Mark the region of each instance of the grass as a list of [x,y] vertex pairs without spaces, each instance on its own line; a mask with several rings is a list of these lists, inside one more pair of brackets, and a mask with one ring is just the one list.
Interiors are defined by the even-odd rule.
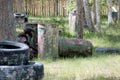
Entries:
[[120,55],[101,55],[97,56],[94,56],[86,58],[77,58],[69,59],[71,58],[63,59],[59,59],[55,61],[47,60],[36,60],[34,61],[38,61],[44,64],[45,72],[44,80],[117,80],[117,79],[119,80],[120,76],[120,68],[119,70],[120,64],[119,65],[120,59]]
[[38,17],[29,17],[29,21],[32,22],[47,23],[55,23],[59,24],[66,23],[68,20],[68,18],[55,17],[42,18]]
[[102,35],[101,36],[97,36],[97,34],[91,34],[91,35],[87,33],[88,34],[84,34],[88,36],[86,37],[85,38],[89,40],[93,43],[94,47],[111,47],[120,49],[120,41],[119,43],[120,39],[120,27],[119,26],[115,27],[106,27],[102,26],[104,27],[102,30]]
[[[40,62],[44,64],[44,71],[45,75],[43,80],[120,80],[120,55],[118,54],[98,54],[93,51],[93,55],[89,57],[83,58],[84,57],[74,58],[58,58],[58,59],[54,61],[51,59],[35,59],[32,61]],[[97,33],[88,33],[88,32],[86,29],[84,32],[84,38],[92,42],[94,48],[99,47],[109,47],[116,48],[120,49],[120,28],[119,24],[118,26],[111,27],[107,27],[106,20],[104,20],[102,24],[102,34],[101,36],[97,36]],[[38,21],[39,21],[43,20],[39,18]],[[59,21],[61,20],[57,19],[55,19]],[[50,22],[49,20],[47,21]],[[47,18],[49,19],[51,18]],[[43,21],[44,23],[44,20]]]

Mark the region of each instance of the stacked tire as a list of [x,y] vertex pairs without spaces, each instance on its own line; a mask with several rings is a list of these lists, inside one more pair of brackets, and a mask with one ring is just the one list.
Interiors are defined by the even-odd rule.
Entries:
[[29,51],[29,47],[26,45],[22,43],[9,41],[0,41],[0,80],[41,80],[43,78],[44,74],[44,69],[43,64],[34,62],[30,62],[28,61],[29,59],[29,55],[30,55]]

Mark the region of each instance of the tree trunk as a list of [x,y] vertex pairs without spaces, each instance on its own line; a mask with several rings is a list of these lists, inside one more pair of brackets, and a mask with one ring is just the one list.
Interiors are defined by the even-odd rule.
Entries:
[[[118,19],[120,23],[120,5],[119,5],[119,16],[118,15],[119,19]],[[118,5],[119,3],[120,4],[120,1],[120,0],[118,0]]]
[[75,28],[76,18],[76,11],[75,10],[69,13],[69,31],[71,32],[75,32]]
[[95,29],[92,22],[91,14],[89,6],[89,0],[83,0],[84,9],[85,13],[85,17],[87,24],[88,27],[90,32],[95,32]]
[[78,39],[83,39],[83,20],[84,22],[83,13],[83,1],[81,0],[76,0],[77,8],[76,22],[77,32]]
[[15,41],[16,39],[16,30],[14,20],[13,11],[12,0],[0,0],[0,40],[10,40]]
[[55,7],[56,15],[54,16],[58,16],[58,0],[55,0]]
[[93,0],[93,4],[92,11],[92,20],[94,25],[96,25],[96,0]]
[[107,0],[108,10],[108,26],[111,26],[112,24],[112,0]]
[[100,13],[100,8],[98,7],[100,7],[99,3],[100,5],[100,0],[96,0],[96,23],[97,21],[96,26],[98,33],[101,33],[101,26]]

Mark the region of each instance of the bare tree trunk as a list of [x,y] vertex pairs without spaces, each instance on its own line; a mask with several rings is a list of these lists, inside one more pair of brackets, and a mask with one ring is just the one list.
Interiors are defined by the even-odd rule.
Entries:
[[78,39],[83,39],[83,20],[84,22],[83,13],[83,0],[76,0],[77,6],[77,13],[76,18],[77,16],[76,21],[77,33]]
[[16,30],[14,20],[13,11],[12,0],[0,0],[0,40],[10,40],[15,41],[16,39]]
[[96,25],[96,0],[93,0],[93,9],[92,7],[93,11],[92,9],[93,12],[92,15],[93,13],[92,17],[93,21],[92,19],[94,25]]
[[[119,16],[117,17],[119,17],[118,21],[120,22],[120,5],[119,6]],[[120,4],[120,1],[120,0],[118,0],[118,4]]]
[[112,24],[112,0],[107,0],[108,10],[108,26],[111,26]]
[[89,6],[89,0],[83,0],[84,9],[85,13],[85,17],[87,24],[88,27],[90,32],[95,32],[95,29],[92,22],[91,14]]
[[101,33],[101,26],[100,13],[100,8],[98,7],[100,7],[99,3],[100,5],[100,0],[96,0],[96,22],[97,20],[96,26],[98,33]]
[[56,16],[58,16],[58,0],[55,0],[55,12],[56,10],[55,15]]

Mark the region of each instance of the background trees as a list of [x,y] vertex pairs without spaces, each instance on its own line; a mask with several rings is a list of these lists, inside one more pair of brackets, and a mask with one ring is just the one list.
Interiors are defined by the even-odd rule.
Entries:
[[[119,6],[119,23],[120,21],[120,6]],[[118,0],[118,5],[119,3],[120,4],[120,1],[120,0]]]
[[100,13],[100,0],[96,0],[96,28],[99,34],[100,32],[101,34],[101,26]]
[[[21,13],[25,13],[27,7],[28,14],[30,14],[32,16],[36,14],[37,13],[51,17],[51,15],[54,17],[56,17],[57,14],[57,17],[61,17],[61,15],[63,19],[63,16],[68,17],[69,12],[74,9],[79,8],[76,6],[80,6],[75,3],[76,0],[66,0],[68,1],[62,0],[50,0],[53,2],[51,5],[49,0],[45,0],[44,3],[46,5],[44,5],[41,3],[40,2],[44,0],[34,0],[36,1],[28,0],[10,0],[11,3],[9,4],[13,5],[14,3],[14,12]],[[83,6],[79,5],[82,7],[84,7],[83,10],[82,14],[78,12],[78,14],[81,14],[84,19],[83,19],[79,17],[82,22],[83,27],[84,27],[84,23],[85,21],[83,20],[86,20],[86,25],[87,23],[90,32],[94,32],[95,30],[100,31],[100,24],[103,22],[99,19],[104,16],[107,17],[108,17],[108,23],[109,25],[112,24],[112,9],[111,11],[112,4],[116,4],[117,7],[115,7],[117,10],[120,9],[118,3],[118,1],[120,2],[120,0],[104,0],[99,0],[98,4],[97,3],[98,0],[82,0],[83,2]],[[5,8],[7,3],[3,5],[3,1],[1,0],[1,13],[0,15],[6,15],[8,13],[3,14],[4,10],[2,9],[4,5]],[[8,23],[9,24],[8,18],[4,18],[1,16],[1,19],[5,19],[7,23],[4,22],[4,25]],[[92,11],[94,15],[92,16],[93,22],[91,20],[91,11]],[[76,21],[77,25],[81,23],[81,22],[78,21],[77,23]],[[11,18],[11,24],[12,22],[13,21],[14,21],[12,17]],[[82,27],[81,30],[79,33],[82,33]],[[3,26],[2,21],[4,20],[1,20],[1,23]],[[13,29],[14,31],[11,32],[15,32],[15,30]],[[47,16],[43,16],[41,17],[45,17]],[[7,8],[9,6],[8,4]],[[10,6],[9,9],[11,8],[12,9]],[[33,13],[33,14],[31,13],[32,11]],[[49,13],[49,12],[51,12],[53,13]],[[60,21],[59,19],[58,23]],[[4,30],[0,31],[3,32],[3,31]],[[67,3],[67,8],[66,6]],[[51,11],[53,10],[54,12]],[[56,12],[54,11],[57,10]],[[63,15],[60,14],[65,14]],[[13,23],[12,25],[14,26]],[[26,3],[27,1],[27,5]],[[32,3],[32,7],[31,5]],[[47,10],[48,12],[47,14]],[[55,21],[57,21],[56,19]],[[97,21],[97,25],[96,23]],[[14,2],[11,2],[12,1]],[[55,5],[52,5],[53,4]]]
[[77,33],[77,38],[82,39],[83,39],[83,20],[84,22],[83,13],[83,0],[76,0],[77,6],[77,13],[76,17],[77,17],[76,21]]
[[108,12],[108,26],[111,26],[112,24],[112,0],[107,0]]
[[95,26],[96,24],[96,0],[93,0],[92,11],[92,21]]
[[90,32],[95,32],[95,29],[93,23],[92,24],[91,11],[89,5],[89,0],[83,0],[84,9],[85,13],[84,12],[85,16],[85,19]]
[[17,9],[17,13],[22,13],[22,0],[16,0]]

